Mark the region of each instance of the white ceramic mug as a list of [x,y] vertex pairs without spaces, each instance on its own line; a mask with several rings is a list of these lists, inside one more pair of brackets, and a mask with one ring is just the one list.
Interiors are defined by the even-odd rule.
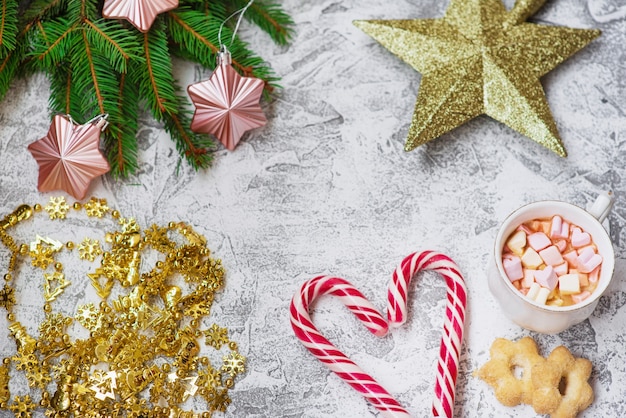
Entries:
[[[528,204],[511,213],[502,224],[496,237],[493,258],[488,274],[488,282],[490,290],[500,305],[505,315],[514,322],[524,328],[538,332],[551,334],[558,333],[588,318],[596,307],[600,298],[607,288],[612,278],[614,269],[614,250],[610,237],[601,223],[610,211],[614,199],[611,193],[600,194],[588,211],[569,203],[558,201],[541,201]],[[598,286],[588,298],[577,304],[563,307],[542,305],[527,297],[514,287],[506,275],[502,262],[502,251],[507,239],[520,224],[530,220],[551,218],[555,215],[559,215],[565,220],[577,225],[590,234],[600,254],[603,258]]]

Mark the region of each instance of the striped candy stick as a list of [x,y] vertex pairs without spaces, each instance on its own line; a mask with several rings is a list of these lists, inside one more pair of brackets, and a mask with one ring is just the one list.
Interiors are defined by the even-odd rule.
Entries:
[[418,272],[422,270],[431,270],[436,271],[444,277],[447,287],[447,300],[435,387],[435,397],[432,408],[432,412],[435,417],[444,416],[449,418],[453,416],[456,379],[458,375],[460,351],[463,339],[465,312],[467,301],[467,291],[464,280],[456,264],[446,255],[432,251],[425,251],[411,254],[405,258],[394,272],[388,291],[388,318],[390,327],[397,327],[403,324],[407,318],[407,289],[412,278]]
[[292,327],[296,335],[305,347],[317,358],[362,395],[380,411],[383,417],[390,418],[405,418],[410,416],[406,410],[381,386],[377,382],[323,336],[317,329],[311,320],[309,313],[309,307],[317,298],[328,294],[339,298],[344,305],[376,336],[384,336],[388,330],[388,325],[380,312],[366,299],[364,295],[347,281],[341,278],[326,276],[318,276],[304,283],[299,291],[294,296],[290,305],[291,321]]

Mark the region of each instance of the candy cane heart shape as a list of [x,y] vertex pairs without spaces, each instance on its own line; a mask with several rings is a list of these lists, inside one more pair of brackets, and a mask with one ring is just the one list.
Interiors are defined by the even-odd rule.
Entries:
[[442,416],[449,418],[453,416],[456,379],[458,374],[460,353],[463,339],[465,312],[467,301],[467,289],[463,278],[456,263],[446,255],[432,251],[425,251],[411,254],[402,261],[394,273],[388,291],[388,318],[390,327],[397,327],[403,324],[407,318],[407,289],[412,278],[421,270],[432,270],[438,272],[445,280],[447,287],[447,299],[436,379],[435,388],[435,397],[432,408],[433,415],[437,417]]
[[312,322],[309,313],[310,306],[316,299],[324,295],[331,295],[338,298],[373,334],[380,337],[385,335],[388,330],[387,322],[379,311],[367,300],[363,294],[347,281],[341,278],[326,276],[319,276],[305,282],[293,298],[290,307],[292,329],[305,347],[318,359],[361,394],[387,418],[400,418],[411,417],[408,413],[388,392],[321,334]]

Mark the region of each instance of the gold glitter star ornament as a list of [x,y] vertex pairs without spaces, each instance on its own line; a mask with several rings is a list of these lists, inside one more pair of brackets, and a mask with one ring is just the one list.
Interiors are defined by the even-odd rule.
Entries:
[[545,2],[545,0],[518,0],[509,12],[499,0],[451,0],[444,17],[436,19],[354,21],[354,24],[422,74],[421,84],[405,147],[408,152],[482,114],[486,114],[562,156],[567,155],[549,108],[540,78],[600,35],[601,31],[542,25],[526,22]]

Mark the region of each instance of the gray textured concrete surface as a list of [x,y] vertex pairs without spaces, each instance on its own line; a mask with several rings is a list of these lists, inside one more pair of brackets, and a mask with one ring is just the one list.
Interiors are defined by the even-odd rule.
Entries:
[[[455,417],[535,416],[530,406],[502,407],[489,387],[471,374],[489,359],[488,349],[495,338],[533,336],[545,356],[560,343],[594,363],[591,382],[596,398],[583,417],[614,417],[626,415],[626,353],[624,346],[626,323],[626,64],[626,5],[623,0],[550,0],[533,18],[541,23],[603,30],[602,36],[542,79],[547,98],[569,156],[564,159],[488,117],[480,117],[409,153],[402,151],[421,76],[351,24],[353,19],[441,17],[448,1],[321,0],[314,2],[283,0],[284,7],[296,20],[296,34],[290,46],[278,47],[255,28],[244,25],[241,35],[269,61],[282,80],[283,90],[263,106],[269,123],[247,135],[234,152],[219,149],[212,168],[198,173],[179,161],[172,142],[158,124],[145,115],[139,132],[141,168],[135,177],[120,182],[108,176],[94,182],[89,194],[108,199],[109,203],[144,226],[183,219],[205,235],[215,256],[221,258],[227,272],[225,289],[216,299],[209,321],[228,327],[248,361],[248,372],[237,381],[226,417],[379,417],[378,411],[307,352],[292,333],[288,309],[291,298],[303,281],[320,274],[333,274],[351,281],[382,310],[385,306],[386,287],[397,264],[410,252],[433,248],[447,254],[458,263],[466,279],[470,297],[456,398]],[[615,279],[590,319],[558,335],[542,335],[523,330],[502,316],[486,285],[486,269],[499,223],[512,211],[527,202],[556,198],[585,207],[601,190],[612,190],[617,198],[608,222],[616,253]],[[380,340],[370,334],[335,300],[327,297],[315,305],[313,317],[322,332],[370,373],[416,417],[429,416],[444,307],[445,284],[438,275],[420,274],[411,287],[408,324]],[[47,111],[48,85],[44,76],[37,76],[18,81],[0,106],[0,213],[6,214],[22,203],[43,203],[60,193],[41,194],[36,191],[37,166],[25,147],[46,133],[50,122]],[[36,319],[40,305],[29,305],[27,293],[40,290],[21,284],[18,302],[22,322]],[[76,281],[66,297],[68,314],[80,303],[89,284]],[[181,84],[204,78],[209,74],[179,61]],[[15,347],[1,343],[0,355],[7,356]],[[8,337],[3,317],[0,341]],[[76,221],[76,235],[86,226]],[[26,393],[25,385],[14,392]]]

